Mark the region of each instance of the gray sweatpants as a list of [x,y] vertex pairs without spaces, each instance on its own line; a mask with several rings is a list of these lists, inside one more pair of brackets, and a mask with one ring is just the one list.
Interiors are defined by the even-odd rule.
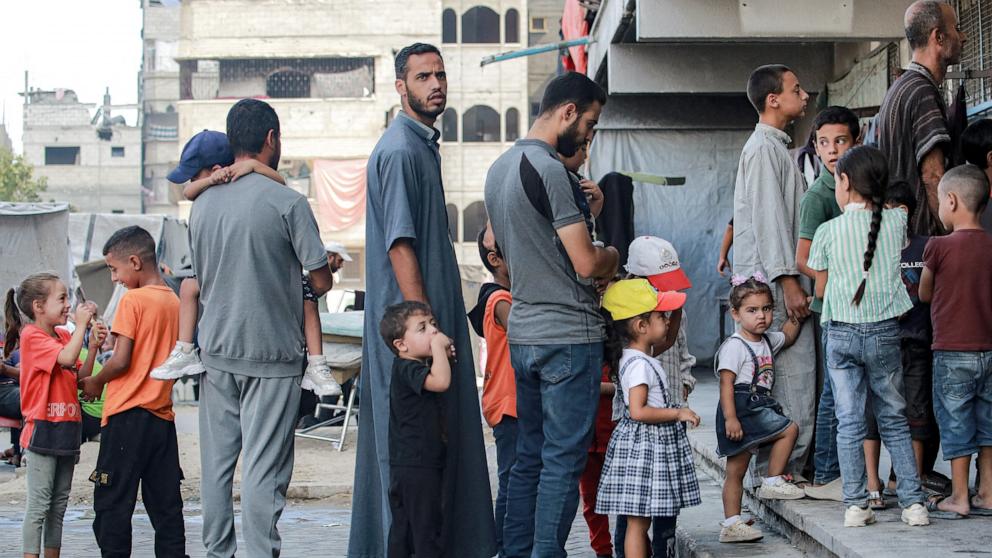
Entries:
[[294,433],[301,391],[298,377],[278,378],[257,378],[209,369],[201,378],[199,413],[201,461],[201,494],[203,521],[203,541],[209,558],[234,557],[237,548],[233,510],[232,490],[234,473],[238,458],[242,454],[241,503],[243,531],[248,557],[272,557],[280,555],[281,540],[276,526],[283,510],[294,463]]
[[25,517],[22,525],[23,549],[24,554],[40,554],[42,536],[44,532],[44,548],[61,548],[64,515],[67,507],[75,464],[77,456],[58,456],[44,455],[27,451],[27,499]]

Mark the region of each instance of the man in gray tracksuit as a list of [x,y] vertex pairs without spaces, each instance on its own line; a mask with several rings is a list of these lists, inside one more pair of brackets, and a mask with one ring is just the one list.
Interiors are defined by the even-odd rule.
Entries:
[[[321,297],[332,285],[327,259],[312,212],[304,196],[255,172],[230,183],[212,186],[196,199],[190,215],[190,236],[194,267],[200,284],[201,313],[198,339],[206,372],[201,379],[199,415],[202,474],[203,541],[209,557],[231,558],[237,549],[233,518],[232,483],[239,454],[243,455],[241,490],[242,520],[248,557],[278,557],[282,543],[276,526],[283,509],[294,461],[294,432],[301,390],[300,380],[304,370],[303,301],[302,270],[309,271],[313,290]],[[255,159],[275,169],[280,157],[280,129],[277,115],[266,102],[246,98],[234,105],[227,116],[227,134],[236,160]]]

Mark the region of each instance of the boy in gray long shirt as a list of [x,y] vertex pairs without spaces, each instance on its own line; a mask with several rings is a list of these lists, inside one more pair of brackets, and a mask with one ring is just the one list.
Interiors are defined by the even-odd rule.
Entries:
[[[795,248],[798,242],[800,201],[806,189],[804,178],[786,149],[792,139],[783,131],[792,120],[803,116],[809,95],[801,88],[797,77],[787,66],[767,65],[755,69],[747,83],[748,98],[759,114],[759,122],[743,149],[737,173],[734,197],[734,274],[749,277],[761,270],[771,283],[775,302],[772,329],[781,328],[786,319],[800,319],[809,315],[806,280],[800,275],[795,259]],[[796,343],[776,356],[776,380],[772,395],[782,404],[786,415],[799,426],[799,436],[786,471],[797,478],[803,469],[813,433],[816,389],[815,352],[812,327],[802,328]],[[768,455],[759,455],[759,471],[764,469]]]

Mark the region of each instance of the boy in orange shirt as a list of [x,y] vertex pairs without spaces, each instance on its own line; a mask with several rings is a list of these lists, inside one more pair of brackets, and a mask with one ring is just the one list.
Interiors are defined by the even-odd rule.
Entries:
[[112,357],[104,365],[100,374],[81,379],[81,387],[86,397],[99,397],[106,385],[100,448],[96,468],[89,479],[95,484],[93,530],[104,557],[131,556],[131,522],[140,482],[144,505],[155,529],[155,555],[159,557],[185,557],[185,540],[180,483],[182,477],[171,397],[173,382],[150,379],[149,372],[167,359],[178,334],[179,318],[179,300],[160,275],[154,240],[148,232],[134,225],[117,231],[104,245],[103,252],[113,280],[128,287],[118,306],[111,329],[117,339]]
[[506,512],[506,492],[511,468],[516,460],[517,423],[516,414],[516,385],[514,371],[511,365],[506,330],[511,303],[509,270],[490,228],[489,223],[479,234],[477,239],[480,257],[486,268],[493,274],[494,282],[482,285],[477,306],[469,313],[469,320],[478,335],[485,337],[487,352],[482,399],[483,416],[492,429],[496,444],[498,484],[498,489],[495,507],[496,539],[499,556],[503,555],[503,525]]

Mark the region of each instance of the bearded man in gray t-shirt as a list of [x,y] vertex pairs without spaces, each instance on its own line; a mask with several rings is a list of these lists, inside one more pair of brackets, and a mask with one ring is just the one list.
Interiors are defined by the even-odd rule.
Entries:
[[547,87],[539,115],[528,134],[494,162],[486,178],[485,201],[496,240],[510,269],[513,303],[508,321],[508,341],[517,384],[517,460],[510,472],[501,556],[565,556],[564,546],[578,503],[578,482],[585,465],[598,400],[603,356],[604,322],[598,310],[596,280],[612,278],[617,270],[619,255],[615,249],[594,246],[587,217],[578,204],[580,194],[557,155],[571,156],[589,140],[606,99],[604,90],[583,74],[569,73],[552,80]]

